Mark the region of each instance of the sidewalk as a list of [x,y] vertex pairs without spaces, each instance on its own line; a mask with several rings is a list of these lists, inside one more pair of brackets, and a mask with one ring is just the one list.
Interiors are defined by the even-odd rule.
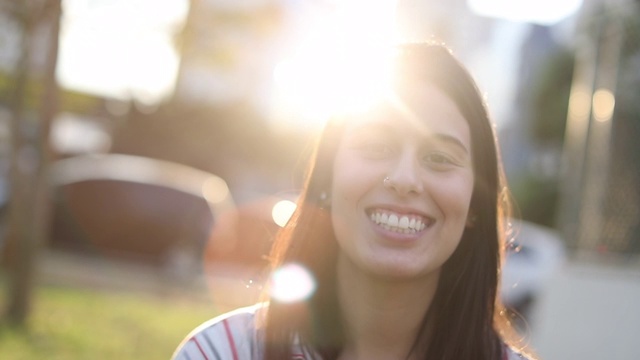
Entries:
[[556,275],[542,294],[533,311],[530,324],[531,328],[531,344],[543,360],[568,359],[593,360],[631,360],[640,359],[640,261],[631,259],[599,258],[572,260]]

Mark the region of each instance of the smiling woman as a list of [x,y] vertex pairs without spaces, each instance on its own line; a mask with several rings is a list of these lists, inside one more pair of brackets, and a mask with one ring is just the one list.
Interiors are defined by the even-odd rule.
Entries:
[[[510,339],[504,311],[497,297],[501,259],[507,232],[502,222],[508,215],[507,197],[493,129],[481,96],[469,74],[444,46],[434,44],[412,43],[395,47],[390,95],[369,111],[346,113],[332,118],[325,126],[312,161],[306,182],[294,213],[275,242],[271,254],[273,287],[265,294],[270,300],[256,307],[239,310],[208,322],[187,336],[174,355],[174,359],[381,359],[509,360],[529,358]],[[289,288],[310,289],[293,297],[280,295],[281,279],[288,279]],[[281,269],[296,269],[295,275]]]

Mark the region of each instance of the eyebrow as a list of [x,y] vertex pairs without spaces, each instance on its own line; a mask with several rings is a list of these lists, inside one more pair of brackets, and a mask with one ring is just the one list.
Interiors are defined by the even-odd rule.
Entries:
[[[361,131],[373,131],[394,132],[394,127],[388,122],[384,120],[380,119],[375,121],[362,124],[360,124],[355,128],[357,134]],[[469,150],[462,141],[455,136],[443,133],[429,133],[428,136],[444,143],[452,144],[468,154],[471,152]]]
[[431,135],[435,138],[446,143],[449,143],[455,145],[461,149],[466,153],[468,154],[469,153],[469,149],[457,138],[453,136],[447,134],[439,133],[438,133]]

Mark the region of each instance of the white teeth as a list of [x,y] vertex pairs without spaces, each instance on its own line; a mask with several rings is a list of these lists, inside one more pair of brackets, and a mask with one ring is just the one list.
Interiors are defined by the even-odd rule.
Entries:
[[406,216],[404,215],[390,214],[383,212],[374,212],[370,214],[370,219],[377,224],[388,230],[406,234],[409,234],[424,230],[427,226],[421,217],[413,215]]
[[408,229],[409,225],[409,221],[408,217],[404,216],[402,218],[401,216],[398,226],[402,229]]
[[381,214],[379,222],[380,223],[384,224],[388,224],[388,222],[389,218],[387,214],[383,213],[384,214]]

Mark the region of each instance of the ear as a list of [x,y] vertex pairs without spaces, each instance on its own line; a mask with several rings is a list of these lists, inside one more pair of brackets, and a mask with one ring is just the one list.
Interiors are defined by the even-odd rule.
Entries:
[[469,211],[465,225],[465,227],[469,228],[473,228],[475,226],[477,219],[477,217],[473,211]]

